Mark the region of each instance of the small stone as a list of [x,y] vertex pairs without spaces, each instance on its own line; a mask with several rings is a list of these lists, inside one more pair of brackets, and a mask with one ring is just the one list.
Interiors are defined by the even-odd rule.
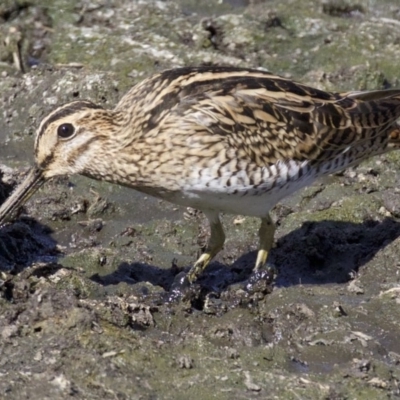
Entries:
[[333,301],[333,316],[338,317],[346,316],[347,314],[339,302],[335,301],[334,303]]
[[116,351],[110,351],[106,352],[102,354],[102,358],[108,358],[116,356],[119,353]]
[[18,328],[16,325],[8,325],[2,330],[1,335],[3,339],[8,339],[16,335]]
[[390,361],[396,365],[399,365],[400,363],[400,354],[396,353],[397,352],[390,351],[388,354]]
[[233,348],[227,348],[227,357],[230,359],[236,359],[240,357],[239,353],[238,353],[237,349]]
[[184,369],[191,369],[194,367],[194,363],[192,358],[190,356],[186,355],[183,355],[178,358],[178,364],[179,368]]
[[33,359],[36,361],[41,361],[43,357],[43,355],[41,351],[40,350],[34,355]]
[[388,385],[387,384],[385,381],[377,377],[374,377],[367,382],[372,386],[383,389],[387,388]]
[[364,290],[362,287],[358,285],[356,280],[352,280],[347,287],[347,290],[352,293],[359,294],[364,294]]
[[252,379],[249,371],[244,371],[245,379],[244,384],[248,390],[254,391],[257,392],[261,391],[261,387],[258,385],[252,382]]
[[54,379],[50,382],[55,386],[59,389],[59,390],[64,392],[65,391],[69,390],[70,386],[71,386],[71,382],[67,379],[66,380],[65,376],[62,374],[52,378]]

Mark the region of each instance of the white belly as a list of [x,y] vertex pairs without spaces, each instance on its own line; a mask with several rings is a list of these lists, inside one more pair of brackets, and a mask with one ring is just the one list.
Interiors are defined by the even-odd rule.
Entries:
[[226,213],[251,216],[262,217],[266,216],[271,209],[281,200],[285,197],[310,184],[315,180],[316,175],[309,171],[299,177],[298,170],[297,173],[289,176],[289,180],[283,179],[273,185],[271,179],[267,179],[256,187],[252,185],[243,185],[243,181],[240,185],[227,186],[225,177],[215,178],[207,181],[203,175],[202,179],[194,180],[182,187],[182,191],[174,193],[167,199],[174,203],[202,210],[215,210]]

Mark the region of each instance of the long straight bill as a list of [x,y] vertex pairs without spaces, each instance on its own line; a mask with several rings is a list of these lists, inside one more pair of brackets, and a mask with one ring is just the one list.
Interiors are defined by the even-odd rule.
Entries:
[[1,205],[0,210],[0,225],[12,219],[16,210],[28,200],[37,190],[44,182],[43,171],[37,167],[33,167],[23,182],[16,188],[5,202]]

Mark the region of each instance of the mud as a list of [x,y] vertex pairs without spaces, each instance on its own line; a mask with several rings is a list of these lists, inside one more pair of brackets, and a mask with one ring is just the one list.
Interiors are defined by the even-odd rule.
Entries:
[[[175,304],[165,301],[176,275],[189,269],[207,238],[207,224],[201,213],[148,197],[131,190],[79,177],[49,181],[26,205],[15,222],[0,228],[0,398],[9,399],[212,399],[364,399],[400,397],[400,256],[400,154],[394,153],[369,160],[356,168],[320,181],[282,202],[272,211],[278,227],[271,261],[277,269],[272,285],[261,285],[250,293],[243,290],[256,258],[258,221],[247,217],[223,215],[227,236],[226,246],[193,289],[193,295]],[[323,89],[336,90],[378,89],[399,86],[400,8],[396,0],[360,2],[264,1],[76,1],[5,1],[0,6],[0,126],[1,202],[23,177],[32,161],[34,133],[42,117],[55,106],[80,97],[112,108],[127,89],[155,71],[184,65],[223,64],[263,68]]]

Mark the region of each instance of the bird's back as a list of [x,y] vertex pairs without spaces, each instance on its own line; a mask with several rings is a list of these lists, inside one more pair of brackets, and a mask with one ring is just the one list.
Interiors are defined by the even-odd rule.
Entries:
[[272,203],[312,181],[317,176],[345,168],[375,154],[379,154],[400,146],[396,134],[396,119],[400,117],[400,90],[367,92],[331,93],[312,88],[266,72],[228,67],[178,68],[163,72],[137,85],[119,103],[116,110],[123,111],[129,123],[135,125],[134,133],[130,137],[132,149],[143,156],[138,165],[147,191],[175,202],[200,207],[195,202],[201,196],[201,202],[215,203],[217,197],[230,197],[231,202],[242,196],[267,194]]

